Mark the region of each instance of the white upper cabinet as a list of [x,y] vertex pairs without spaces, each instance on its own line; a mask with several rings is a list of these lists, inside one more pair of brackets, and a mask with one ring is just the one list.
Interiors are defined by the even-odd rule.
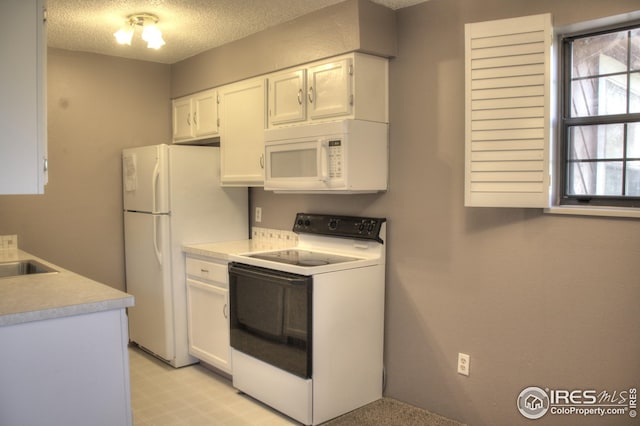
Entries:
[[264,186],[264,130],[268,127],[286,126],[348,118],[388,123],[388,59],[360,53],[351,53],[231,84],[173,100],[173,138],[175,143],[187,142],[219,135],[221,151],[221,185],[226,186]]
[[191,116],[192,112],[192,101],[190,97],[175,99],[172,103],[173,107],[173,141],[176,142],[188,140],[192,138],[193,136]]
[[218,107],[217,90],[208,90],[193,96],[194,113],[195,137],[218,135],[218,124],[219,120],[218,113]]
[[384,58],[359,53],[355,53],[318,62],[268,75],[269,85],[269,127],[300,124],[307,122],[327,121],[339,118],[351,118],[382,122],[388,122],[388,61]]
[[218,95],[216,89],[210,89],[196,94],[176,99],[173,102],[173,139],[174,143],[187,142],[217,136],[219,132],[218,101]]
[[220,95],[220,108],[221,184],[225,186],[262,186],[264,182],[264,133],[266,118],[266,85],[264,77],[260,77],[225,86],[219,89]]
[[304,121],[306,117],[306,99],[305,86],[306,70],[300,69],[276,74],[269,77],[269,121],[271,125],[276,125],[292,123]]
[[307,97],[309,116],[310,119],[319,119],[337,116],[342,116],[351,114],[354,99],[352,89],[353,65],[351,59],[343,59],[332,62],[322,64],[309,68],[307,72]]
[[43,194],[47,180],[46,85],[46,50],[45,9],[44,0],[1,0],[0,5],[0,49],[3,57],[0,63],[0,126],[2,133],[0,147],[0,194]]

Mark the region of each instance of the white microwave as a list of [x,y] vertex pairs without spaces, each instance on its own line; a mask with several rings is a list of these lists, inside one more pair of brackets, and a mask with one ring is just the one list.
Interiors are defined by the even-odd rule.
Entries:
[[264,189],[279,192],[314,193],[368,193],[386,191],[388,179],[388,124],[376,122],[349,119],[345,120],[278,128],[265,130],[265,176]]

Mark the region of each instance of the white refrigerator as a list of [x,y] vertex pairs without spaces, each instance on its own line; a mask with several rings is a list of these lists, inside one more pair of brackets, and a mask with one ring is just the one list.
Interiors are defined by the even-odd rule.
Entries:
[[188,352],[187,312],[184,244],[248,239],[248,189],[220,187],[219,147],[168,145],[163,144],[122,150],[126,282],[127,292],[135,296],[135,306],[128,309],[130,340],[175,367],[179,367],[197,362]]

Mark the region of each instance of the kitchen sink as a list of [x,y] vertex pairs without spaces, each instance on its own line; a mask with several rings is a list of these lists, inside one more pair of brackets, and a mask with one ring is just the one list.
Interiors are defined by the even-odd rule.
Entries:
[[0,278],[34,274],[51,273],[59,272],[54,269],[39,262],[32,259],[27,260],[4,262],[0,262]]

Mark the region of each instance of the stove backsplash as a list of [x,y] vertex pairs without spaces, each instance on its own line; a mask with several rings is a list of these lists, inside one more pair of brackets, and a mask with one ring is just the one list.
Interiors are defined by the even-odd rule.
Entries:
[[264,250],[281,249],[295,246],[298,242],[298,235],[291,231],[267,228],[253,227],[252,230],[252,234],[253,248],[259,250]]
[[18,236],[16,235],[3,235],[1,236],[0,237],[0,250],[14,250],[18,249]]

